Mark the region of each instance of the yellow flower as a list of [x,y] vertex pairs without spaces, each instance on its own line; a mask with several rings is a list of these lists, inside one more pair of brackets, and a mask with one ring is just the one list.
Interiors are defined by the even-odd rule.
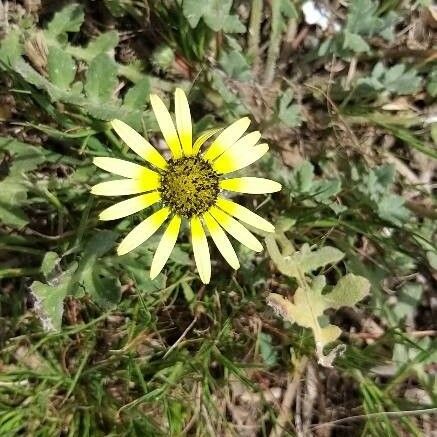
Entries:
[[100,220],[114,220],[133,214],[158,203],[160,208],[130,231],[117,248],[119,256],[128,253],[143,243],[157,231],[165,221],[169,220],[153,259],[150,272],[152,280],[160,273],[174,248],[183,218],[189,221],[195,261],[201,280],[206,284],[210,282],[211,268],[209,248],[205,231],[205,226],[219,251],[232,268],[239,269],[239,261],[225,231],[253,251],[263,250],[261,243],[241,222],[246,223],[267,232],[274,232],[273,225],[248,209],[222,196],[222,190],[242,193],[257,194],[277,192],[282,188],[280,184],[268,179],[252,177],[223,178],[223,176],[246,167],[261,158],[268,150],[268,144],[256,144],[261,136],[257,131],[243,136],[251,121],[247,117],[240,119],[221,132],[204,153],[200,152],[201,146],[219,130],[211,130],[201,135],[193,144],[190,108],[184,92],[180,89],[175,90],[175,106],[176,128],[169,112],[160,98],[152,94],[150,98],[155,116],[172,156],[168,161],[142,136],[122,121],[114,119],[110,124],[124,142],[147,163],[149,167],[110,157],[99,157],[94,159],[94,164],[99,168],[125,178],[99,183],[91,188],[94,195],[113,196],[139,195],[115,204],[99,214]]

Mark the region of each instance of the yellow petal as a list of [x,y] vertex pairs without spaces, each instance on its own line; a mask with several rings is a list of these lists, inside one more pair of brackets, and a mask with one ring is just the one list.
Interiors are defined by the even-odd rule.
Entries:
[[[259,131],[255,131],[248,134],[241,138],[233,144],[229,145],[231,146],[227,148],[223,152],[227,150],[231,147],[236,150],[240,150],[241,152],[245,152],[245,153],[254,146],[255,146],[261,137],[261,133]],[[217,158],[217,157],[210,160],[212,161]]]
[[127,145],[131,149],[142,158],[160,169],[165,169],[167,165],[166,161],[163,157],[146,139],[128,125],[120,120],[114,120],[110,123],[120,137]]
[[103,182],[93,186],[91,189],[91,193],[96,195],[107,196],[118,196],[136,194],[148,191],[152,191],[159,187],[160,183],[159,178],[151,178],[147,180],[145,179],[125,179],[115,180]]
[[253,177],[242,177],[238,178],[226,179],[220,181],[220,188],[225,190],[242,193],[253,194],[263,194],[276,192],[281,190],[282,186],[277,182],[268,179]]
[[152,280],[160,273],[168,259],[175,245],[178,235],[180,227],[181,221],[181,216],[175,215],[171,220],[168,226],[161,239],[153,259],[150,271],[150,276]]
[[175,92],[175,112],[177,129],[179,136],[180,141],[182,145],[182,149],[185,156],[189,156],[192,155],[192,126],[190,108],[188,103],[187,98],[183,90],[178,87]]
[[102,211],[99,216],[99,220],[112,220],[117,219],[128,216],[135,213],[140,211],[156,203],[161,199],[160,193],[156,191],[154,192],[140,195],[121,202],[117,203]]
[[274,226],[266,220],[243,206],[224,198],[219,197],[216,202],[217,206],[232,216],[242,221],[266,232],[274,232],[275,230]]
[[243,134],[247,129],[250,123],[250,119],[247,117],[245,117],[239,120],[238,120],[225,129],[213,142],[205,153],[204,156],[205,159],[211,161],[215,159],[236,142]]
[[225,233],[221,227],[213,217],[207,212],[203,216],[205,223],[210,234],[219,251],[232,268],[236,270],[240,267],[240,264],[236,254],[228,238]]
[[221,155],[212,165],[215,171],[221,174],[230,173],[241,169],[251,164],[259,159],[267,152],[269,148],[267,144],[263,143],[253,147],[242,150],[238,150],[233,147]]
[[197,138],[193,146],[193,154],[197,154],[199,151],[202,145],[211,137],[222,130],[221,128],[217,128],[215,129],[211,129],[204,132]]
[[211,214],[224,229],[231,235],[236,239],[249,248],[257,252],[264,250],[262,245],[251,232],[246,229],[243,225],[226,213],[218,208],[213,206],[209,211]]
[[200,220],[198,216],[191,217],[191,232],[194,255],[195,260],[199,275],[201,279],[204,284],[208,284],[210,282],[211,272],[211,266],[209,249],[206,236],[202,225]]
[[163,102],[157,95],[151,95],[150,98],[151,103],[155,116],[164,138],[168,146],[171,151],[174,158],[178,158],[182,157],[182,151],[180,143],[177,132],[170,114]]
[[118,247],[117,250],[118,255],[123,255],[131,251],[143,243],[155,233],[170,214],[170,209],[166,207],[159,210],[150,216],[138,225],[132,229],[122,241]]
[[121,176],[128,178],[134,179],[147,178],[155,178],[159,175],[157,173],[140,165],[127,161],[115,158],[107,157],[97,157],[93,159],[94,165],[108,172]]

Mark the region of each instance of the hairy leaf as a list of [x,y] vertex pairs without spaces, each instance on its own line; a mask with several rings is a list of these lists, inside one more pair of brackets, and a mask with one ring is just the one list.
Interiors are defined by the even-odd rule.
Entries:
[[78,32],[84,20],[84,11],[83,6],[75,3],[73,3],[66,6],[60,11],[55,13],[53,18],[47,26],[46,35],[52,38],[59,38],[66,39],[66,32]]
[[64,300],[72,286],[73,276],[78,264],[74,263],[66,271],[62,271],[59,264],[60,260],[57,254],[53,252],[47,252],[42,263],[41,270],[46,279],[47,283],[43,283],[39,281],[35,281],[31,284],[30,289],[36,300],[34,306],[34,308],[43,325],[43,328],[47,331],[57,331],[61,329],[61,325],[63,312],[63,304]]
[[148,77],[144,77],[141,81],[138,82],[128,90],[124,98],[124,105],[129,108],[136,109],[143,109],[145,105],[148,100],[150,91],[150,81]]
[[93,101],[109,101],[113,99],[113,94],[118,83],[117,74],[117,68],[114,61],[105,53],[101,53],[92,60],[89,66],[86,77],[85,90],[89,99]]
[[227,32],[244,32],[245,28],[240,22],[236,16],[230,15],[230,11],[232,4],[232,0],[205,0],[201,2],[197,0],[184,0],[183,5],[183,12],[191,27],[195,29],[202,17],[206,25],[216,32],[223,30]]
[[272,344],[272,336],[263,332],[260,332],[259,337],[259,342],[260,352],[264,362],[267,367],[272,367],[277,364],[278,358],[278,353],[274,348]]
[[101,259],[109,250],[113,248],[117,235],[115,232],[105,230],[97,233],[89,240],[84,249],[82,258],[79,263],[79,266],[73,278],[73,283],[77,283],[80,288],[76,287],[70,290],[72,294],[80,293],[79,289],[81,288],[92,297],[95,302],[106,308],[110,307],[119,301],[121,294],[119,281],[106,267]]
[[19,229],[23,228],[28,222],[27,216],[22,208],[27,199],[28,186],[25,183],[23,174],[33,170],[40,164],[46,160],[42,151],[34,146],[9,138],[0,138],[0,162],[6,152],[10,160],[7,170],[7,176],[0,180],[0,222],[6,225]]
[[48,54],[48,69],[49,79],[54,85],[64,89],[69,89],[69,88],[75,77],[76,71],[76,66],[75,62],[71,56],[63,50],[60,49],[55,46],[50,46]]
[[88,59],[91,60],[102,53],[107,53],[114,50],[117,45],[119,41],[118,33],[114,30],[100,34],[99,36],[89,42],[85,49]]
[[278,117],[286,126],[291,127],[297,127],[301,125],[303,119],[300,108],[299,104],[292,104],[293,96],[293,92],[291,89],[287,89],[281,96],[279,100]]
[[[327,355],[324,354],[324,347],[338,339],[341,333],[340,328],[327,322],[322,323],[326,318],[324,312],[328,309],[337,309],[343,306],[352,307],[369,294],[370,284],[366,278],[352,274],[348,274],[341,278],[331,291],[323,294],[326,283],[325,276],[320,275],[311,280],[304,274],[322,266],[339,261],[344,255],[340,250],[330,247],[325,247],[315,251],[310,251],[309,246],[305,244],[300,251],[295,252],[283,233],[276,233],[276,235],[267,237],[266,241],[269,254],[281,273],[296,279],[299,285],[291,301],[278,294],[272,293],[267,297],[267,303],[283,318],[291,323],[295,323],[303,327],[309,328],[313,331],[319,363],[325,366],[331,366],[338,352],[338,348]],[[279,249],[276,240],[281,241],[282,253]]]
[[[300,278],[302,274],[308,273],[325,266],[339,261],[344,257],[344,253],[333,247],[327,246],[311,251],[309,244],[304,244],[299,252],[297,251],[291,254],[287,253],[285,257],[280,251],[277,242],[278,236],[268,236],[266,239],[266,244],[270,255],[280,271],[284,274],[296,278]],[[281,235],[280,240],[282,247],[284,247],[283,239],[286,237]]]

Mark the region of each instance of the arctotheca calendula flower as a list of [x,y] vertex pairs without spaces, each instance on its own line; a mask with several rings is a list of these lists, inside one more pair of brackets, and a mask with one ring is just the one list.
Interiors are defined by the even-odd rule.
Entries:
[[114,220],[136,213],[155,204],[159,204],[158,210],[132,229],[121,242],[117,250],[119,256],[128,253],[146,241],[166,222],[166,226],[152,262],[150,273],[152,280],[161,272],[176,243],[182,220],[189,220],[194,257],[201,280],[209,284],[211,273],[211,262],[206,230],[229,265],[235,269],[239,268],[239,261],[226,232],[253,251],[261,251],[263,247],[259,241],[242,223],[249,224],[264,231],[274,232],[273,225],[248,209],[222,196],[223,191],[253,194],[272,193],[280,190],[282,185],[272,180],[254,177],[242,177],[226,178],[225,176],[252,164],[263,156],[268,150],[268,144],[257,144],[262,135],[257,131],[244,135],[250,123],[249,118],[245,117],[233,123],[219,134],[205,151],[201,152],[201,146],[219,130],[205,131],[193,144],[191,115],[186,95],[181,89],[175,89],[175,126],[168,110],[160,98],[154,94],[150,96],[152,108],[166,143],[171,151],[171,158],[167,160],[142,136],[122,121],[113,119],[112,126],[123,141],[146,162],[146,166],[111,157],[96,157],[93,162],[99,168],[124,178],[100,183],[92,187],[92,194],[106,196],[135,196],[117,203],[101,212],[99,219],[104,220]]

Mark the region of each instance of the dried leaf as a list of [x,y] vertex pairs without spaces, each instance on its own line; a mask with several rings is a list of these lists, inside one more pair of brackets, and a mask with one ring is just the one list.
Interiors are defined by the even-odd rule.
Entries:
[[[272,293],[267,296],[267,303],[285,320],[313,330],[319,363],[329,367],[340,349],[325,355],[324,350],[325,346],[338,339],[341,333],[340,327],[327,323],[323,323],[326,318],[324,312],[328,309],[337,309],[344,306],[352,307],[369,294],[370,284],[366,278],[352,274],[348,274],[340,279],[336,286],[328,293],[322,294],[326,284],[325,276],[320,275],[311,280],[304,274],[331,263],[335,263],[343,258],[344,254],[340,251],[332,247],[325,247],[315,251],[311,251],[308,245],[304,245],[301,250],[291,253],[290,247],[287,248],[285,234],[278,234],[267,238],[267,247],[270,255],[280,271],[285,275],[296,278],[299,285],[291,301],[278,294]],[[280,241],[285,250],[281,253],[275,240]]]

